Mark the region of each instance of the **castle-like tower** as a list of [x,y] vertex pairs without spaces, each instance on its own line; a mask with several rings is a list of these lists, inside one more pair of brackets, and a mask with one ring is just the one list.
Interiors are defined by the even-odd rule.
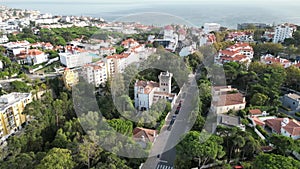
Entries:
[[171,93],[171,82],[173,75],[174,74],[168,72],[168,71],[166,72],[161,72],[161,73],[158,78],[159,78],[159,84],[160,92],[164,92]]

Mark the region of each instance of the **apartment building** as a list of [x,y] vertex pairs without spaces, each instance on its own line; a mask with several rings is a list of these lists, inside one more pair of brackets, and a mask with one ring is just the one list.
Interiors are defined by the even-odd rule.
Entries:
[[99,62],[87,64],[82,67],[83,78],[87,81],[87,83],[95,85],[95,87],[99,87],[100,85],[104,85],[108,78],[107,71],[107,67],[105,63],[106,62],[101,61]]
[[0,135],[1,139],[4,137],[9,135],[15,132],[20,129],[21,129],[21,125],[27,121],[27,120],[26,116],[22,114],[23,111],[27,104],[28,104],[32,101],[32,97],[31,93],[9,93],[11,94],[4,95],[0,97]]

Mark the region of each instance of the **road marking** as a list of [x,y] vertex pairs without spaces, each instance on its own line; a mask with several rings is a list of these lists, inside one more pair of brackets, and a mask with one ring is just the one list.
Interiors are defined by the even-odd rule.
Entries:
[[160,162],[167,163],[168,163],[168,161],[160,160]]

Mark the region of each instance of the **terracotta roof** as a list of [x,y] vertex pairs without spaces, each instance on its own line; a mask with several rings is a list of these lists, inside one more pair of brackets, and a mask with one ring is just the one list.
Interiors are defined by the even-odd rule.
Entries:
[[277,133],[281,133],[281,127],[285,130],[290,134],[293,136],[297,136],[300,135],[300,125],[298,121],[297,123],[297,121],[293,119],[289,119],[288,125],[287,123],[286,126],[282,127],[282,121],[285,119],[281,118],[277,118],[275,119],[270,119],[265,121],[266,125],[267,125],[277,132]]
[[253,110],[249,110],[250,115],[258,115],[262,114],[262,111],[259,109],[251,109]]
[[166,30],[173,30],[173,27],[170,25],[168,25],[163,28]]
[[121,54],[116,54],[109,56],[105,57],[108,59],[121,59],[126,58],[131,54],[127,53],[123,53]]
[[245,60],[246,58],[247,60],[247,56],[238,54],[238,55],[233,56],[235,57],[228,57],[224,56],[220,57],[221,61],[233,61],[240,62]]
[[155,82],[151,81],[145,82],[147,81],[139,81],[137,82],[136,82],[135,86],[142,87],[144,88],[144,92],[145,94],[149,94],[155,87],[159,87],[159,84]]
[[237,93],[233,94],[225,94],[218,96],[217,96],[219,101],[215,101],[214,100],[213,105],[218,106],[222,106],[237,105],[245,103],[244,96],[240,93]]
[[147,129],[138,127],[134,129],[133,132],[133,138],[137,140],[139,140],[143,138],[144,137],[147,141],[152,142],[154,142],[155,136],[156,138],[157,131],[155,130]]
[[266,124],[257,117],[256,116],[252,116],[252,120],[254,121],[256,125],[263,126]]

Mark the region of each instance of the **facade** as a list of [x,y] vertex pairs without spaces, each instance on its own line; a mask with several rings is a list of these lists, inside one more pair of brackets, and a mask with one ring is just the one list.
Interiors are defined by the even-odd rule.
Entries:
[[78,83],[79,79],[78,72],[75,71],[68,68],[66,68],[63,74],[63,78],[64,84],[67,89],[71,89],[72,87]]
[[291,38],[293,37],[293,33],[297,30],[297,26],[292,24],[281,24],[283,25],[278,25],[275,29],[275,34],[273,39],[273,43],[278,43],[285,42],[283,41],[287,38]]
[[220,24],[216,23],[205,23],[204,26],[204,31],[205,33],[209,33],[213,31],[219,31],[221,26]]
[[105,63],[101,61],[100,62],[92,63],[85,65],[84,65],[82,69],[83,77],[89,84],[93,84],[95,87],[99,87],[100,85],[104,85],[107,80],[108,76],[107,75],[107,67]]
[[216,113],[217,114],[223,114],[229,111],[230,110],[236,111],[245,109],[246,104],[245,97],[235,89],[230,86],[221,86],[219,87],[213,87],[213,96],[212,105],[211,107],[212,111]]
[[215,58],[215,63],[219,64],[223,64],[229,62],[234,62],[245,63],[248,65],[249,65],[254,55],[254,51],[252,47],[247,43],[239,42],[241,43],[236,43],[236,44],[231,46],[224,50],[222,50],[220,51],[218,56],[216,57]]
[[32,100],[32,95],[29,93],[9,93],[11,94],[4,95],[0,97],[0,135],[1,139],[8,135],[9,135],[15,132],[20,129],[22,124],[26,122],[27,120],[26,116],[22,114],[23,111],[27,104],[28,104],[33,101]]
[[135,108],[141,111],[147,111],[151,108],[152,104],[157,102],[158,100],[163,99],[167,100],[167,101],[171,102],[171,106],[172,104],[173,106],[177,96],[173,93],[171,93],[171,85],[172,73],[166,72],[162,72],[159,76],[159,83],[154,82],[152,81],[148,82],[144,81],[138,81],[135,83],[134,92],[135,104]]
[[88,54],[90,53],[84,52],[82,53],[74,51],[75,52],[71,52],[59,53],[60,59],[61,64],[62,64],[68,68],[72,68],[79,67],[92,62],[92,55]]
[[291,94],[287,94],[283,96],[282,105],[288,108],[289,108],[294,111],[295,110],[300,110],[300,95],[289,93]]
[[264,121],[265,122],[265,126],[269,127],[272,131],[273,133],[280,134],[284,136],[289,137],[295,140],[299,139],[300,137],[300,123],[297,121],[293,119],[285,118],[277,118],[273,119],[269,119]]

